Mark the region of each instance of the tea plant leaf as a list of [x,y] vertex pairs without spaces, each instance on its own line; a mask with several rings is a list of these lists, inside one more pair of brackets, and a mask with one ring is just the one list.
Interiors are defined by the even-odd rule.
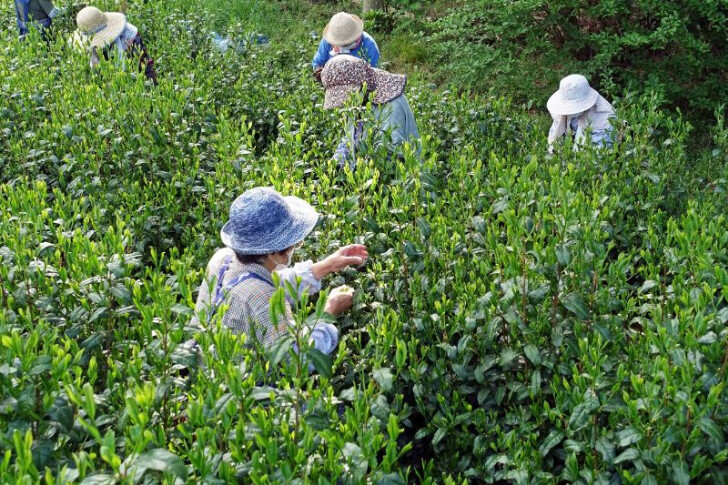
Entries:
[[642,434],[638,431],[630,427],[617,432],[618,443],[620,447],[626,447],[632,444],[639,442],[642,438]]
[[580,294],[576,293],[570,293],[565,295],[561,299],[562,303],[565,308],[582,320],[588,320],[590,317],[590,313],[588,309],[587,305],[584,299]]
[[593,393],[589,391],[585,395],[585,401],[577,405],[571,415],[569,421],[569,428],[576,431],[584,428],[587,424],[592,413],[599,408],[599,401]]
[[697,421],[697,425],[701,431],[702,431],[707,435],[714,441],[719,443],[723,442],[723,432],[713,419],[706,417],[702,417]]
[[186,305],[179,303],[173,305],[170,309],[172,312],[181,315],[193,315],[194,313],[193,309]]
[[618,455],[613,462],[615,465],[626,462],[634,460],[640,457],[640,451],[634,448],[629,448]]
[[644,281],[640,288],[638,292],[641,294],[647,292],[653,288],[657,287],[659,284],[657,281],[648,279]]
[[332,370],[333,361],[332,357],[312,347],[306,351],[306,356],[309,362],[312,363],[317,372],[328,379],[331,379],[333,375]]
[[146,472],[150,470],[173,474],[178,478],[183,480],[187,478],[188,474],[187,468],[182,460],[176,455],[163,448],[158,448],[147,452],[137,457],[132,463],[135,470],[133,481],[137,483],[141,480]]
[[565,244],[560,244],[556,246],[556,253],[557,259],[559,263],[562,267],[567,267],[571,260],[571,254],[568,248]]
[[564,434],[560,431],[556,430],[552,430],[546,438],[544,439],[539,447],[539,452],[543,458],[556,446],[563,440]]
[[541,357],[539,349],[533,344],[529,344],[524,347],[524,351],[529,360],[535,365],[537,366],[541,364]]
[[383,392],[388,392],[392,390],[394,376],[389,368],[380,368],[373,371],[372,375],[381,388]]
[[352,479],[357,482],[363,479],[368,469],[369,465],[362,452],[361,448],[357,445],[348,441],[342,448],[342,455],[347,460],[351,467]]
[[113,485],[117,482],[113,475],[105,474],[93,474],[86,477],[85,479],[81,481],[81,485]]
[[680,460],[673,463],[672,468],[672,474],[671,478],[675,484],[680,485],[690,485],[690,473],[687,466],[685,462]]
[[603,437],[596,441],[595,449],[600,453],[602,460],[608,463],[613,463],[615,456],[615,446],[607,437]]
[[266,353],[272,367],[276,367],[291,350],[295,341],[291,335],[287,335],[282,337],[274,343]]

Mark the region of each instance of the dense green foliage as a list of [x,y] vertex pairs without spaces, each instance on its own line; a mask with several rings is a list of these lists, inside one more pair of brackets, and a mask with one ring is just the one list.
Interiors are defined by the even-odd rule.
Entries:
[[614,95],[625,88],[660,91],[670,103],[704,117],[710,117],[718,104],[723,103],[728,96],[728,13],[725,2],[697,0],[666,1],[640,0],[589,1],[581,0],[483,0],[456,2],[415,2],[404,0],[391,0],[390,4],[398,14],[414,13],[414,19],[380,24],[393,28],[420,33],[422,50],[404,47],[403,60],[427,60],[443,77],[476,90],[512,94],[520,99],[542,101],[556,88],[559,79],[569,72],[582,72],[604,91]]
[[[316,40],[251,48],[242,56],[212,52],[203,28],[216,22],[201,5],[174,1],[129,5],[129,16],[144,35],[159,69],[160,86],[146,85],[142,77],[104,67],[91,73],[86,58],[68,51],[62,38],[48,48],[38,38],[19,45],[9,25],[2,33],[0,78],[0,471],[2,483],[231,482],[401,483],[411,481],[646,483],[727,482],[728,262],[728,132],[721,117],[712,132],[715,149],[704,157],[722,175],[696,191],[685,146],[690,130],[681,120],[664,117],[655,95],[627,96],[618,103],[621,143],[611,152],[572,152],[569,145],[546,157],[546,135],[540,123],[505,100],[460,95],[411,83],[407,92],[423,134],[423,157],[389,161],[382,152],[364,152],[356,173],[338,172],[328,160],[350,111],[334,113],[321,109],[323,94],[308,72]],[[332,279],[358,289],[354,311],[339,321],[344,337],[333,360],[316,362],[321,372],[309,377],[295,357],[285,360],[286,344],[266,352],[249,348],[214,322],[207,329],[189,326],[196,292],[231,201],[246,188],[264,184],[309,200],[325,216],[296,257],[322,257],[344,243],[364,242],[373,258],[364,273],[351,271]],[[320,299],[299,304],[297,319],[320,315]],[[239,15],[255,12],[255,2],[241,2]],[[202,346],[200,357],[185,343],[193,336]]]

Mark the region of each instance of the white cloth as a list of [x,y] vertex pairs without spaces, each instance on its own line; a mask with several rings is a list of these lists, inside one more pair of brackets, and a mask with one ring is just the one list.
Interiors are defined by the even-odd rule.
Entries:
[[[593,107],[579,115],[576,121],[577,127],[575,134],[574,150],[578,150],[580,146],[584,144],[587,131],[591,130],[591,143],[601,145],[611,145],[610,137],[612,129],[611,120],[614,116],[614,110],[611,104],[599,94],[597,101]],[[553,122],[548,137],[549,152],[552,152],[555,141],[566,134],[571,124],[571,117],[552,114]]]

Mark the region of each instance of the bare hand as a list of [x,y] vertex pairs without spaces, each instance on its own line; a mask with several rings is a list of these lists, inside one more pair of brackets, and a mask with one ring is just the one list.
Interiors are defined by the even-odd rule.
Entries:
[[319,280],[325,276],[342,270],[349,266],[359,266],[365,263],[368,257],[368,253],[366,247],[362,245],[352,244],[341,248],[320,262],[315,263],[312,268],[313,273],[315,278]]
[[334,289],[330,293],[326,303],[325,310],[328,313],[335,316],[339,316],[346,311],[351,308],[353,301],[354,291],[351,287],[342,286]]

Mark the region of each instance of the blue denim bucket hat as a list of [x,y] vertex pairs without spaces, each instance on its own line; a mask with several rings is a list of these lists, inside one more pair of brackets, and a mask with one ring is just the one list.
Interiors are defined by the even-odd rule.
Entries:
[[221,238],[224,245],[241,254],[253,255],[267,254],[284,250],[303,240],[314,228],[318,220],[318,214],[312,206],[300,198],[293,196],[282,197],[274,188],[258,187],[246,191],[235,200],[230,208],[228,221],[221,230]]

